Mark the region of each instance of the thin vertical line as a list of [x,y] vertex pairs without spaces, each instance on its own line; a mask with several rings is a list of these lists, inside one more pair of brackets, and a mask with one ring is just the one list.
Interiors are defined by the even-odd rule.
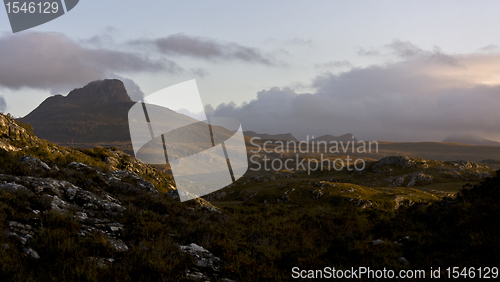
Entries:
[[152,126],[151,127],[149,116],[147,111],[146,106],[143,100],[141,100],[142,107],[145,115],[146,120],[148,124],[149,129],[152,141],[155,137],[153,133]]
[[167,152],[166,145],[164,137],[163,133],[161,136],[162,139],[164,154],[167,165],[169,163],[168,161],[168,157]]
[[229,171],[233,182],[235,182],[235,179],[230,162],[224,142],[221,143],[226,160]]
[[64,13],[67,13],[66,5],[65,4],[65,0],[61,0],[62,5],[63,7]]
[[[224,142],[221,142],[222,147],[226,160],[227,165],[233,182],[235,182],[235,179],[230,162],[227,152]],[[207,117],[207,121],[209,128],[213,147],[215,147],[214,137],[213,133],[212,128],[209,117]]]
[[209,128],[212,144],[212,146],[215,147],[215,143],[212,129],[212,126],[211,126],[209,117],[207,117],[207,123]]

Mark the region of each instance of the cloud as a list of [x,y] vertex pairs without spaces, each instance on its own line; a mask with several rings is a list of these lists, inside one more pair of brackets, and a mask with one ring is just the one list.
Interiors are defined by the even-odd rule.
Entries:
[[315,68],[350,68],[354,67],[350,62],[346,60],[341,60],[343,61],[331,61],[326,63],[318,64],[315,65]]
[[3,96],[0,96],[0,112],[5,113],[5,112],[7,108],[7,104]]
[[296,45],[304,46],[309,47],[313,47],[313,41],[310,39],[294,38],[292,39],[287,41],[286,43]]
[[231,42],[220,42],[210,38],[190,36],[180,33],[161,38],[150,40],[145,39],[132,41],[128,44],[135,45],[151,45],[155,47],[157,51],[165,55],[171,55],[188,56],[190,57],[214,61],[219,60],[235,60],[266,65],[275,65],[272,59],[262,53],[259,49],[245,46]]
[[84,85],[93,80],[107,78],[118,73],[158,72],[163,71],[174,73],[183,71],[175,62],[165,59],[161,61],[154,61],[137,53],[132,53],[101,48],[88,48],[82,46],[60,33],[25,32],[18,34],[0,36],[0,45],[3,49],[0,53],[0,86],[12,89],[19,89],[23,87],[48,90],[54,92],[72,89],[77,86]]
[[447,55],[442,52],[436,45],[432,51],[428,51],[421,48],[415,45],[408,41],[395,40],[391,43],[384,46],[391,50],[392,54],[400,58],[407,59],[425,59],[432,60],[448,64],[457,64],[457,60],[452,56]]
[[363,49],[365,48],[358,47],[357,54],[361,56],[376,56],[380,55],[380,52],[377,50],[373,48],[372,48],[369,50]]
[[282,39],[270,38],[265,39],[264,42],[270,44],[276,44],[281,45],[285,44],[290,45],[294,45],[308,47],[314,47],[314,44],[312,40],[310,39],[305,39],[297,37],[294,37],[296,38],[286,40]]
[[[219,105],[211,111],[211,116],[228,116],[236,118],[241,122],[244,129],[264,133],[293,133],[297,138],[305,139],[306,135],[320,136],[326,134],[339,135],[351,132],[359,139],[370,140],[409,141],[440,141],[453,134],[471,134],[482,137],[497,138],[500,125],[500,78],[500,54],[474,54],[446,55],[436,49],[428,51],[406,43],[390,45],[404,59],[399,62],[354,69],[335,75],[330,73],[315,77],[312,84],[315,90],[311,93],[298,93],[289,88],[273,88],[258,92],[256,99],[238,106],[233,103]],[[452,60],[452,64],[442,58]]]
[[425,54],[429,53],[427,52],[408,41],[395,40],[391,43],[385,46],[391,49],[392,49],[394,54],[399,57],[404,58],[413,58],[425,55]]
[[117,29],[113,27],[109,26],[104,29],[102,33],[93,36],[89,38],[83,39],[78,42],[80,42],[84,44],[88,44],[91,46],[96,46],[100,47],[114,45],[115,43],[115,37],[121,35],[121,32]]
[[493,52],[498,51],[500,47],[498,45],[490,44],[488,45],[483,47],[479,49],[478,50],[478,51],[483,52]]
[[194,68],[190,69],[190,72],[194,74],[195,75],[200,76],[198,77],[202,78],[208,75],[209,73],[206,69],[202,68]]

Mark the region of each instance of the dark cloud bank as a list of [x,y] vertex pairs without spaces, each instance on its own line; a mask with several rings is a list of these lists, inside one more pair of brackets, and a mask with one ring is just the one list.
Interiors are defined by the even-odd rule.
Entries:
[[[120,77],[115,73],[128,72],[153,72],[164,71],[176,73],[182,70],[175,62],[168,60],[154,61],[139,54],[112,50],[104,48],[89,48],[81,46],[64,35],[59,33],[45,33],[28,32],[20,34],[0,36],[0,45],[3,49],[0,53],[0,85],[11,89],[30,88],[48,90],[54,93],[70,90],[97,79]],[[128,79],[128,85],[134,85]],[[134,90],[138,94],[137,89]]]
[[0,96],[0,112],[5,113],[6,109],[7,109],[7,105],[5,100],[3,96]]
[[[15,89],[27,88],[47,90],[53,94],[64,93],[98,79],[117,78],[123,81],[130,95],[133,100],[140,100],[144,95],[139,86],[131,79],[120,75],[124,73],[152,73],[163,72],[174,74],[185,72],[183,68],[165,56],[173,57],[184,56],[215,61],[226,61],[235,60],[266,65],[273,65],[272,60],[263,54],[260,50],[235,43],[224,43],[208,38],[187,36],[183,34],[177,34],[162,38],[147,40],[138,40],[120,45],[130,51],[124,51],[106,47],[107,45],[116,46],[111,35],[99,36],[77,42],[60,33],[40,32],[25,32],[18,34],[5,34],[0,36],[0,44],[2,52],[0,52],[0,87]],[[199,77],[207,76],[209,72],[202,68],[191,68],[188,72]],[[149,58],[148,54],[156,55],[154,60]],[[142,46],[139,50],[132,47]]]
[[438,49],[431,51],[425,51],[407,42],[396,41],[386,46],[397,56],[406,59],[401,62],[364,68],[354,68],[349,71],[334,75],[330,73],[315,77],[313,85],[317,91],[313,93],[299,94],[288,88],[274,88],[258,92],[256,99],[238,106],[233,103],[218,105],[215,110],[210,106],[206,109],[214,116],[231,116],[241,121],[244,129],[265,133],[293,133],[298,139],[305,139],[306,135],[320,136],[326,134],[339,135],[351,132],[359,139],[371,140],[406,141],[440,141],[453,134],[472,134],[482,136],[492,136],[492,133],[500,133],[500,86],[488,86],[468,81],[462,81],[460,76],[447,75],[445,73],[465,69],[479,62],[473,58],[445,55]]
[[191,36],[180,33],[165,37],[154,39],[149,39],[135,40],[128,43],[132,45],[149,46],[154,48],[159,52],[166,55],[179,55],[208,60],[235,60],[266,65],[276,65],[270,57],[263,54],[259,49],[245,46],[231,42],[220,42],[210,38]]

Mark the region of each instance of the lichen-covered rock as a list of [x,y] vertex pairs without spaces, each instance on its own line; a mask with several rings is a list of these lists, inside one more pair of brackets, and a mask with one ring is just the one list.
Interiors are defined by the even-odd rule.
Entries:
[[427,184],[432,183],[434,179],[432,176],[425,174],[421,172],[417,172],[419,173],[414,173],[411,177],[407,185],[407,187],[412,187],[418,184]]
[[34,250],[31,248],[25,248],[24,251],[26,255],[34,259],[39,259],[40,257],[38,253]]
[[7,142],[5,141],[7,140],[0,140],[0,148],[5,150],[8,151],[19,151],[22,149],[14,146],[13,146]]
[[400,176],[386,179],[389,183],[388,187],[389,186],[396,187],[401,187],[405,181],[407,176],[408,175],[402,175],[404,176]]
[[13,193],[27,192],[29,191],[27,188],[20,184],[18,184],[14,182],[9,182],[11,183],[6,183],[0,184],[0,190],[2,190],[7,191]]
[[403,168],[407,168],[414,167],[418,164],[417,163],[418,158],[416,158],[405,156],[390,156],[392,157],[387,157],[383,158],[377,162],[372,166],[372,169],[376,169],[376,168],[388,165],[392,165],[399,166]]
[[24,156],[20,158],[20,162],[28,165],[31,171],[34,171],[38,169],[43,169],[47,171],[50,171],[51,168],[44,162],[39,159],[29,155],[28,156]]
[[410,200],[399,195],[396,195],[393,200],[395,203],[395,210],[399,209],[400,206],[411,206],[415,203],[414,202]]
[[14,118],[9,115],[0,114],[0,135],[4,135],[10,138],[10,139],[25,140],[32,140],[34,139],[28,131],[24,128],[18,125]]
[[192,268],[187,271],[186,276],[191,279],[201,279],[204,281],[211,281],[215,279],[217,281],[233,281],[226,278],[220,277],[220,271],[224,263],[217,257],[201,246],[194,243],[184,246],[180,246],[180,250],[188,254],[193,258],[194,264]]

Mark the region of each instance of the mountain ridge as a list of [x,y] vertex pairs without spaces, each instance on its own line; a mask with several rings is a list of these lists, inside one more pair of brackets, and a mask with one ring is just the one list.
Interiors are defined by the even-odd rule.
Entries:
[[266,139],[283,140],[298,141],[291,133],[277,134],[255,133],[257,132],[251,131],[245,131],[244,134],[246,137],[255,138]]
[[353,134],[349,133],[339,136],[335,136],[327,134],[328,135],[323,135],[319,137],[311,139],[310,142],[314,141],[315,142],[321,141],[332,142],[334,141],[339,142],[358,141],[354,136]]
[[35,134],[39,137],[61,145],[72,145],[75,141],[79,144],[86,143],[112,145],[106,143],[118,143],[117,147],[129,153],[131,152],[131,144],[128,123],[128,110],[135,104],[128,95],[123,82],[116,79],[107,79],[90,82],[83,87],[72,90],[67,96],[59,95],[52,96],[43,101],[40,105],[20,120],[31,125]]
[[500,146],[500,142],[483,138],[476,136],[471,135],[467,135],[461,134],[463,135],[452,135],[443,140],[442,142],[449,142],[466,144],[471,145],[492,146]]

